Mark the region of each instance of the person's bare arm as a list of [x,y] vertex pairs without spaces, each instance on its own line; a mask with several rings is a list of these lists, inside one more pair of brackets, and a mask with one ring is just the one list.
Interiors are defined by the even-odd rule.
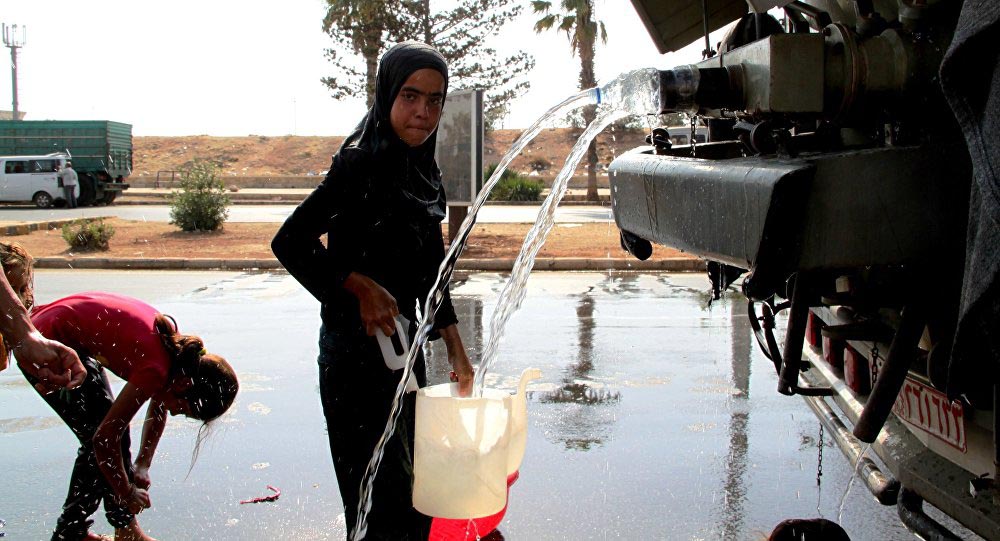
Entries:
[[458,379],[460,396],[471,396],[474,375],[474,371],[462,341],[456,324],[453,324],[438,330],[445,343],[449,361]]
[[151,485],[151,478],[149,474],[149,470],[156,448],[164,430],[168,413],[163,403],[155,398],[150,401],[142,431],[142,439],[138,456],[135,460],[134,479],[137,487],[148,490]]
[[93,446],[97,463],[119,503],[133,513],[137,513],[150,506],[151,502],[147,491],[129,480],[125,467],[121,446],[124,431],[128,430],[129,424],[139,409],[150,397],[149,395],[131,383],[127,383],[116,398],[104,419],[99,426],[93,438]]
[[[0,330],[20,366],[28,373],[41,381],[36,386],[40,392],[46,393],[62,387],[76,387],[86,378],[86,371],[75,352],[61,343],[43,337],[33,326],[26,310],[11,287],[0,267]],[[6,368],[7,359],[0,360],[0,370]]]

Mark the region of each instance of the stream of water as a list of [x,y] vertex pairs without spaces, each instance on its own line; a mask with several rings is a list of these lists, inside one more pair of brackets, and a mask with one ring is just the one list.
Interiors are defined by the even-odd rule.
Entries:
[[486,373],[495,361],[498,347],[507,321],[520,306],[525,294],[524,288],[536,255],[552,227],[556,207],[565,193],[569,179],[592,140],[606,127],[616,120],[632,115],[644,115],[658,110],[658,70],[646,69],[623,74],[603,87],[588,89],[570,97],[548,110],[514,142],[482,189],[458,231],[439,269],[438,275],[421,310],[420,321],[395,394],[386,426],[366,470],[362,486],[357,522],[350,538],[356,541],[364,538],[367,530],[367,516],[371,509],[373,484],[386,444],[392,435],[400,413],[403,396],[418,353],[423,348],[432,329],[434,317],[440,307],[457,261],[466,245],[478,212],[488,199],[489,194],[513,159],[550,123],[578,107],[600,104],[597,115],[574,146],[562,169],[554,181],[550,194],[544,202],[534,225],[528,234],[516,261],[510,278],[504,287],[490,326],[491,334],[476,374],[474,395],[481,394]]

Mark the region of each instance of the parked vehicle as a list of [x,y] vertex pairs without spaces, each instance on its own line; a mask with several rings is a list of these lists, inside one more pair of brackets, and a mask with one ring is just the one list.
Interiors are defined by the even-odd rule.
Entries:
[[[48,208],[58,201],[65,202],[65,192],[59,182],[58,173],[65,165],[68,156],[64,154],[52,154],[44,156],[20,156],[0,157],[0,202],[25,202],[30,201],[40,208]],[[78,197],[80,189],[78,185],[75,190]]]
[[129,186],[125,181],[132,171],[132,144],[131,125],[122,123],[102,120],[90,121],[75,121],[45,120],[39,121],[5,120],[0,122],[0,156],[16,157],[35,156],[47,156],[54,153],[62,154],[71,160],[79,178],[78,205],[110,204]]
[[[942,93],[940,69],[964,4],[958,1],[808,0],[748,1],[764,10],[777,6],[786,14],[782,23],[767,13],[749,13],[745,0],[697,1],[632,0],[661,54],[705,39],[706,61],[659,71],[659,114],[682,112],[706,120],[710,136],[705,144],[676,146],[665,127],[653,131],[652,144],[618,156],[609,168],[614,213],[625,247],[639,258],[649,257],[654,242],[704,257],[716,292],[738,282],[748,301],[750,322],[763,354],[775,364],[778,393],[803,397],[879,503],[896,506],[902,522],[925,539],[958,538],[922,510],[926,501],[986,539],[1000,539],[1000,488],[997,483],[1000,460],[1000,387],[996,383],[996,327],[982,331],[981,343],[964,346],[979,355],[954,356],[960,310],[967,291],[996,284],[965,280],[963,272],[994,268],[988,256],[967,256],[966,228],[1000,221],[993,207],[970,205],[973,168],[963,132]],[[737,22],[720,46],[699,35]],[[990,64],[957,66],[969,73],[994,74],[994,49],[989,49]],[[967,88],[976,92],[975,103],[987,103],[988,83]],[[972,324],[985,330],[988,317]]]

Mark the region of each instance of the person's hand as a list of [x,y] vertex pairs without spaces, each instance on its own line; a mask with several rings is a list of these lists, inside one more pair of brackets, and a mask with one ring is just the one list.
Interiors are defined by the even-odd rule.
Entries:
[[80,385],[86,377],[86,370],[74,350],[56,341],[45,338],[39,332],[35,331],[28,334],[23,341],[12,347],[17,362],[27,373],[40,380],[35,386],[41,394],[47,394],[61,388],[74,388]]
[[137,514],[151,506],[151,500],[148,491],[138,487],[134,484],[130,484],[130,493],[125,497],[120,499],[121,504],[128,509],[129,513]]
[[394,297],[385,289],[373,280],[363,275],[356,273],[352,273],[345,282],[345,287],[358,298],[361,319],[368,336],[375,336],[376,332],[380,330],[387,336],[392,336],[396,331],[394,318],[399,314],[398,306]]
[[151,478],[149,472],[149,467],[136,463],[134,466],[134,470],[133,477],[135,486],[148,491],[151,485]]
[[452,381],[457,382],[459,386],[459,395],[463,397],[467,397],[471,395],[475,373],[470,361],[463,348],[454,353],[449,350],[449,360],[453,368],[452,375]]

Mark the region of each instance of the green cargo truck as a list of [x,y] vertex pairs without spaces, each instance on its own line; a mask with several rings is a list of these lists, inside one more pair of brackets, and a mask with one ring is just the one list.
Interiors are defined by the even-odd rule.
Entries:
[[132,137],[130,124],[102,120],[84,121],[66,121],[56,120],[22,121],[5,120],[0,122],[0,156],[33,156],[57,153],[68,155],[79,177],[79,205],[109,204],[130,185],[123,181],[132,173]]

